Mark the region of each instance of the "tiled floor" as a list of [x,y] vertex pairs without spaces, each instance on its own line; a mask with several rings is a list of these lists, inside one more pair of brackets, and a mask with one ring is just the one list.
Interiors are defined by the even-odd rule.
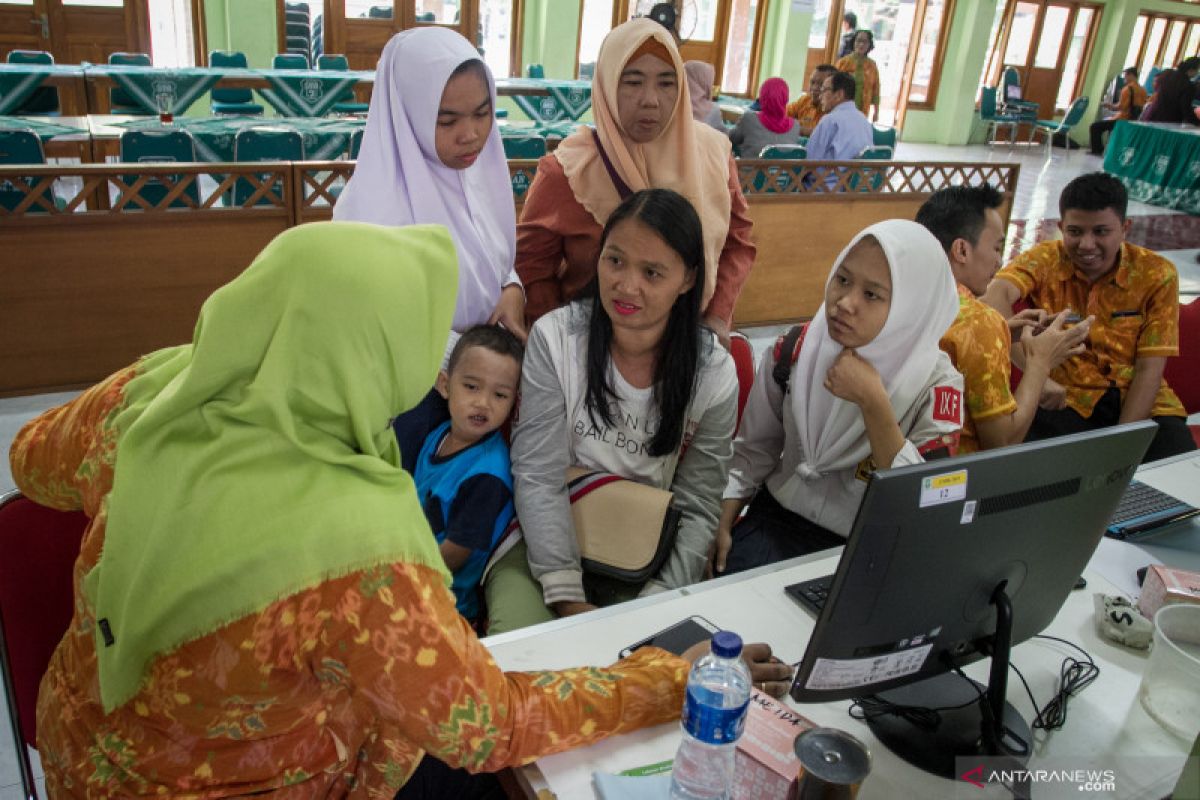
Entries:
[[[1101,169],[1101,160],[1082,151],[1066,152],[1057,148],[1048,159],[1044,147],[969,146],[961,147],[900,143],[896,155],[898,160],[1013,162],[1021,165],[1008,242],[1008,252],[1010,256],[1030,245],[1057,236],[1057,199],[1063,186],[1078,174]],[[1173,260],[1180,273],[1181,294],[1185,301],[1200,294],[1200,219],[1131,201],[1128,214],[1134,219],[1129,241],[1157,250]],[[75,392],[19,398],[0,399],[0,455],[0,494],[13,488],[7,460],[8,447],[20,426],[41,411],[70,399]],[[16,800],[21,797],[14,752],[5,718],[0,735],[0,800]],[[758,356],[787,326],[771,326],[746,331]],[[35,764],[35,774],[41,775],[40,764]]]

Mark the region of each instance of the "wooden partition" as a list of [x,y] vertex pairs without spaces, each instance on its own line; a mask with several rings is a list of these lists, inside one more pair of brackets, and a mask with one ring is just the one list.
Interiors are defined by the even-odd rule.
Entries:
[[[200,306],[213,290],[236,276],[265,244],[292,224],[290,164],[224,165],[208,191],[196,192],[202,202],[194,203],[189,189],[215,165],[148,165],[97,167],[24,167],[0,169],[0,188],[7,181],[37,189],[12,211],[0,212],[0,397],[86,386],[156,348],[190,341]],[[219,205],[232,193],[237,178],[246,178],[268,204],[236,209]],[[60,201],[50,210],[33,203],[58,178]],[[139,191],[152,183],[169,188],[159,203],[148,203]],[[108,209],[88,200],[104,194]],[[75,181],[76,189],[63,189],[64,179]],[[178,196],[185,208],[169,208]]]
[[[0,193],[7,181],[27,196],[11,210],[0,208],[0,397],[88,385],[155,348],[189,341],[200,304],[215,289],[239,273],[268,241],[288,226],[330,218],[334,201],[355,167],[351,161],[256,164],[125,165],[0,168]],[[810,317],[818,307],[829,266],[851,237],[871,222],[897,217],[912,219],[921,203],[935,190],[954,184],[992,183],[1006,195],[1002,215],[1007,223],[1018,177],[1018,165],[897,162],[828,162],[739,161],[740,178],[754,224],[753,238],[759,252],[736,309],[736,326],[789,322]],[[518,212],[537,165],[533,160],[509,162]],[[246,179],[238,208],[227,206],[240,179]],[[141,191],[156,185],[161,196],[149,203]],[[52,205],[43,193],[54,185],[60,200]]]

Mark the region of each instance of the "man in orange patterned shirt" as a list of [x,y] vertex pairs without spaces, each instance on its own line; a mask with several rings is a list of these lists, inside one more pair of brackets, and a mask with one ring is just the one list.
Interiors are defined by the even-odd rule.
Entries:
[[1001,193],[989,184],[974,187],[954,186],[937,191],[920,208],[915,218],[938,238],[949,259],[959,293],[959,315],[938,343],[963,375],[966,413],[959,444],[960,454],[1023,442],[1034,416],[1042,389],[1051,371],[1070,356],[1082,352],[1088,329],[1087,322],[1070,329],[1064,328],[1066,314],[1060,314],[1044,331],[1034,336],[1035,319],[1026,313],[1013,322],[1023,330],[1017,346],[1025,355],[1025,371],[1015,394],[1010,390],[1010,327],[999,313],[978,299],[1000,267],[1005,235],[1004,224],[998,210],[1004,199]]
[[806,137],[811,135],[817,124],[824,114],[820,101],[824,80],[836,71],[835,66],[828,64],[821,64],[815,68],[810,78],[808,91],[788,106],[786,111],[787,115],[798,120],[801,135]]
[[1071,310],[1094,317],[1085,351],[1063,363],[1051,376],[1050,387],[1064,389],[1037,412],[1028,438],[1040,439],[1151,418],[1158,422],[1158,432],[1144,458],[1145,462],[1196,449],[1185,423],[1186,411],[1162,377],[1167,358],[1178,354],[1178,276],[1171,262],[1153,252],[1124,241],[1131,222],[1126,218],[1127,197],[1125,188],[1115,177],[1099,172],[1078,176],[1065,187],[1059,200],[1063,240],[1042,243],[1025,252],[998,273],[983,299],[1003,314],[1010,315],[1015,301],[1025,298],[1044,312]]

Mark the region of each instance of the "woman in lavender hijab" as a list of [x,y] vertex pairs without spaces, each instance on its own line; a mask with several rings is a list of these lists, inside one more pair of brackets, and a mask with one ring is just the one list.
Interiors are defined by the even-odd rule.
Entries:
[[334,219],[398,226],[427,222],[447,226],[457,249],[460,279],[452,328],[459,333],[478,323],[500,323],[524,341],[524,294],[513,266],[515,251],[515,215],[511,186],[501,139],[494,122],[495,87],[492,75],[471,43],[454,31],[435,27],[422,27],[401,32],[392,38],[381,55],[362,144],[355,172],[334,207]]
[[[447,226],[455,245],[459,264],[459,281],[451,334],[444,353],[448,355],[460,333],[479,323],[500,324],[525,341],[524,292],[515,269],[515,214],[511,185],[500,135],[494,123],[495,87],[493,77],[473,46],[458,33],[442,28],[421,27],[396,34],[382,51],[356,170],[334,207],[333,218],[394,226],[429,223]],[[444,398],[432,390],[417,407],[397,418],[394,424],[405,468],[412,471],[425,436],[449,417]]]

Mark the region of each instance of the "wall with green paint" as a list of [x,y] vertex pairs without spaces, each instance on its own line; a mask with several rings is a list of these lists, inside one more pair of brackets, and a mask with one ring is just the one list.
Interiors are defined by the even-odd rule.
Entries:
[[[243,52],[247,56],[248,66],[256,68],[269,68],[278,49],[275,0],[205,0],[204,7],[208,50],[234,50]],[[188,113],[210,114],[207,96],[204,102],[195,104]],[[264,105],[267,115],[274,114],[269,105],[256,95],[255,102]]]

